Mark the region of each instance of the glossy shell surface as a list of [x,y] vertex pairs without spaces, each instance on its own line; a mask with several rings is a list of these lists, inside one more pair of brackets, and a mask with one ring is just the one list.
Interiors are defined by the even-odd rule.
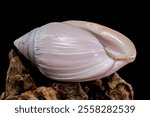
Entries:
[[70,82],[77,82],[88,81],[106,77],[110,75],[127,64],[134,61],[136,54],[136,50],[134,45],[127,37],[120,33],[114,30],[104,26],[97,24],[89,22],[81,21],[75,21],[71,21],[59,22],[53,22],[37,28],[24,35],[18,39],[14,41],[14,44],[23,55],[37,66],[41,73],[42,73],[47,77],[51,79],[56,80]]

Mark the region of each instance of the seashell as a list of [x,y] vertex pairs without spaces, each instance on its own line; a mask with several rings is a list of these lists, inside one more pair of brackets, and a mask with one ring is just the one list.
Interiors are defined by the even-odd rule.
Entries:
[[33,63],[34,63],[42,74],[51,79],[56,80],[70,82],[77,82],[88,81],[103,78],[112,74],[121,68],[129,63],[134,61],[136,56],[136,50],[134,45],[127,37],[120,33],[114,30],[104,26],[94,23],[83,21],[78,21],[70,20],[72,21],[58,22],[53,22],[37,28],[29,32],[18,39],[14,41],[14,44],[23,55]]

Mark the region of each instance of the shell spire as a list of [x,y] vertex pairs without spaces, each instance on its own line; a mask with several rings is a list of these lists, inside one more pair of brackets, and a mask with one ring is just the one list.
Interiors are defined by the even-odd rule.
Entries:
[[35,29],[22,36],[18,39],[14,41],[14,44],[17,49],[29,60],[33,63],[35,63],[34,56],[34,41],[36,37],[35,38],[38,28]]

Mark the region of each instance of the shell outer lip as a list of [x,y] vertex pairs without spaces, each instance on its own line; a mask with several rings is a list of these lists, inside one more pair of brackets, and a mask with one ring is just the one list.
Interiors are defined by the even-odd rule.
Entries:
[[[95,23],[86,21],[74,20],[70,20],[62,22],[68,24],[79,27],[80,28],[84,28],[88,30],[93,32],[94,31],[90,30],[90,28],[94,28],[94,30],[99,30],[103,29],[106,30],[108,29],[113,31],[124,36],[128,42],[128,43],[124,45],[127,45],[129,43],[132,47],[133,54],[131,55],[127,55],[123,54],[118,56],[117,54],[117,56],[113,54],[112,53],[102,42],[102,44],[104,47],[104,49],[107,55],[111,58],[115,60],[120,60],[127,61],[129,63],[134,61],[136,57],[136,53],[137,55],[136,50],[134,44],[132,43],[130,39],[129,39],[125,36],[119,32],[117,31],[102,25]],[[131,49],[128,49],[128,47],[125,48],[129,51],[131,51]],[[81,27],[79,26],[81,23],[82,25]]]

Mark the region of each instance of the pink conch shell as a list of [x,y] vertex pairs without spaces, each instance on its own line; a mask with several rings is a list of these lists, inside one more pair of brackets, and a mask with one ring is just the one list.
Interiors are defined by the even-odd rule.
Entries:
[[33,30],[16,40],[15,40],[14,44],[23,55],[37,66],[41,73],[42,73],[47,77],[51,79],[56,80],[70,82],[77,82],[88,81],[103,78],[110,75],[118,70],[127,64],[134,61],[136,56],[136,50],[134,45],[127,37],[120,33],[114,30],[104,26],[97,24],[89,22],[81,21],[67,21],[63,22],[56,22],[47,24],[41,27],[37,28]]

